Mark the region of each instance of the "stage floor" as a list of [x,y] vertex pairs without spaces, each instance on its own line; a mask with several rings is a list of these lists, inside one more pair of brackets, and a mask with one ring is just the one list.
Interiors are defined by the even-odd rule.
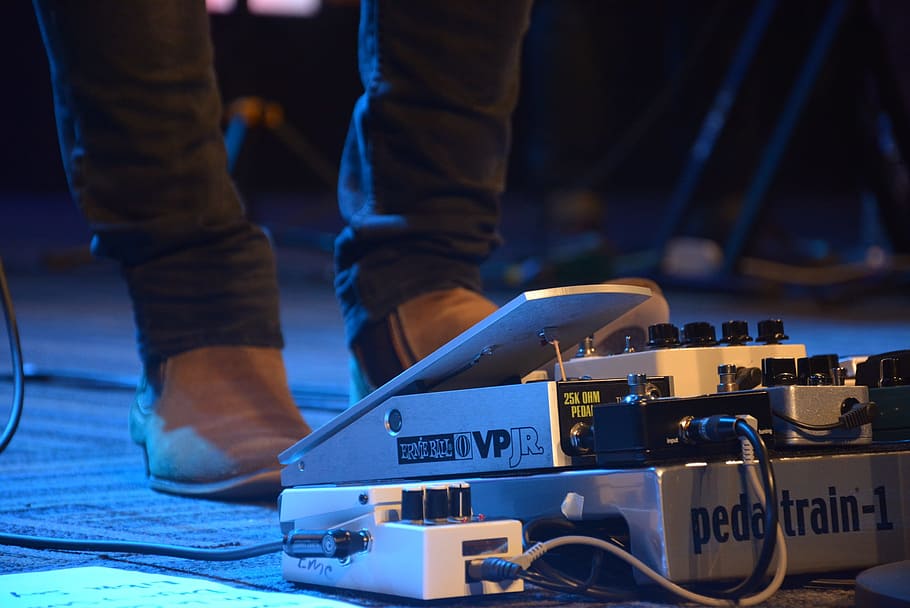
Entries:
[[[58,272],[29,270],[12,272],[9,279],[19,323],[24,356],[33,377],[26,385],[25,410],[17,435],[0,458],[0,530],[24,534],[169,543],[214,547],[279,541],[276,504],[220,503],[158,494],[146,488],[141,453],[128,439],[126,420],[134,383],[139,371],[134,345],[131,312],[126,292],[113,265],[101,262]],[[806,344],[810,354],[835,353],[842,355],[871,354],[910,347],[910,296],[879,291],[833,303],[801,298],[707,293],[675,289],[667,292],[673,323],[707,320],[719,326],[722,321],[741,317],[751,323],[770,317],[782,318],[792,342]],[[314,259],[293,251],[279,251],[287,364],[295,397],[311,425],[321,425],[347,405],[347,359],[340,318],[329,282],[313,271]],[[207,579],[249,589],[321,595],[365,606],[415,605],[408,600],[304,588],[281,579],[278,554],[237,562],[216,563],[137,555],[77,553],[0,547],[0,573],[21,573],[91,565]],[[853,606],[852,581],[840,579],[833,581],[795,581],[768,602],[768,606]],[[516,596],[444,602],[446,606],[584,606],[591,601],[535,589]],[[665,596],[652,596],[634,606],[678,606]],[[11,392],[8,381],[2,383],[0,415],[4,421]],[[0,358],[3,373],[9,368],[5,351]],[[503,302],[515,294],[500,292],[494,296]]]

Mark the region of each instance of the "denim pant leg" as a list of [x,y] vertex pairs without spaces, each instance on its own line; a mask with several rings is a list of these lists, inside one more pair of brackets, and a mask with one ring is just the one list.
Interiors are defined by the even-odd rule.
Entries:
[[249,222],[229,176],[221,129],[221,103],[215,80],[208,17],[203,0],[94,0],[87,2],[33,0],[50,62],[61,150],[71,191],[93,230],[93,252],[119,261],[133,302],[140,354],[146,365],[195,347],[214,345],[282,346],[274,255],[264,233]]
[[521,43],[529,22],[531,0],[423,0],[412,2],[361,1],[359,69],[365,91],[355,106],[342,160],[339,194],[340,209],[347,225],[336,241],[336,289],[344,316],[348,341],[355,339],[364,326],[381,319],[402,302],[429,290],[460,286],[480,291],[480,264],[498,243],[499,198],[503,190],[511,136],[510,120],[518,95]]

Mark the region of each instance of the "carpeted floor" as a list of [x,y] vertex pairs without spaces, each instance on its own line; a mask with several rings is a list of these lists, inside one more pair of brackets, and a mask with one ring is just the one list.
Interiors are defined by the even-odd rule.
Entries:
[[[10,275],[25,357],[32,376],[26,387],[25,410],[18,433],[0,459],[0,529],[8,532],[77,538],[96,538],[220,547],[279,541],[276,504],[235,504],[183,498],[155,493],[146,488],[140,452],[128,441],[126,416],[138,367],[133,347],[131,314],[125,291],[112,267],[98,264],[61,274],[28,272]],[[793,341],[807,343],[810,353],[835,352],[842,354],[880,352],[910,346],[910,320],[906,319],[907,297],[880,295],[835,306],[814,302],[715,296],[674,292],[669,294],[673,322],[783,316]],[[286,356],[294,392],[311,424],[320,425],[346,405],[347,364],[338,312],[328,284],[283,274],[283,311],[288,345]],[[21,573],[89,565],[101,565],[139,571],[202,577],[250,589],[326,595],[366,606],[415,605],[409,600],[302,587],[281,579],[278,554],[237,562],[216,563],[137,555],[44,551],[0,546],[0,573]],[[766,605],[770,606],[851,606],[854,598],[850,579],[822,582],[793,581]],[[444,601],[447,606],[589,606],[590,600],[533,589],[517,596]],[[612,605],[645,606],[676,606],[672,598],[651,595],[639,602]],[[8,381],[2,383],[0,414],[4,421],[10,392]],[[0,363],[7,370],[8,360],[4,353]]]

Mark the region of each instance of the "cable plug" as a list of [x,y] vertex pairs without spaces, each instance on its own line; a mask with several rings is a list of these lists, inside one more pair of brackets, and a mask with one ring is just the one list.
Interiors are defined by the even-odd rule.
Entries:
[[514,580],[519,578],[519,572],[523,570],[522,566],[505,558],[491,558],[471,560],[467,564],[467,581],[485,581],[498,582],[506,580]]
[[331,529],[327,530],[293,530],[283,538],[283,551],[288,555],[295,558],[310,557],[318,557],[344,559],[354,554],[368,551],[371,547],[372,539],[370,532],[365,529],[353,532],[342,529]]
[[471,560],[467,565],[467,575],[470,580],[483,580],[492,581],[513,580],[519,577],[519,572],[527,570],[533,562],[540,558],[548,550],[543,543],[537,542],[520,555],[509,558],[488,558],[481,560]]
[[878,415],[878,407],[876,403],[872,402],[861,404],[857,402],[852,409],[841,415],[838,419],[843,428],[848,429],[856,428],[866,424],[870,424]]
[[[748,437],[744,434],[739,434],[739,438],[741,449],[741,453],[743,464],[748,465],[752,465],[757,464],[754,447]],[[758,431],[758,421],[753,415],[739,415],[735,418],[745,421],[753,430]]]
[[697,418],[689,416],[679,421],[679,437],[685,444],[696,444],[706,442],[720,442],[734,439],[738,436],[735,428],[739,419],[733,416],[725,415],[714,415],[709,417]]

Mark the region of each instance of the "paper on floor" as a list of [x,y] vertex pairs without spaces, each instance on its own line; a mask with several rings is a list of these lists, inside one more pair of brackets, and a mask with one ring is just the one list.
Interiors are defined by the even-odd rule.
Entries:
[[84,567],[39,572],[0,575],[0,605],[4,608],[107,608],[150,608],[190,606],[226,606],[230,608],[302,608],[357,608],[354,604],[298,594],[253,591],[236,588],[206,580],[136,572],[104,567]]

